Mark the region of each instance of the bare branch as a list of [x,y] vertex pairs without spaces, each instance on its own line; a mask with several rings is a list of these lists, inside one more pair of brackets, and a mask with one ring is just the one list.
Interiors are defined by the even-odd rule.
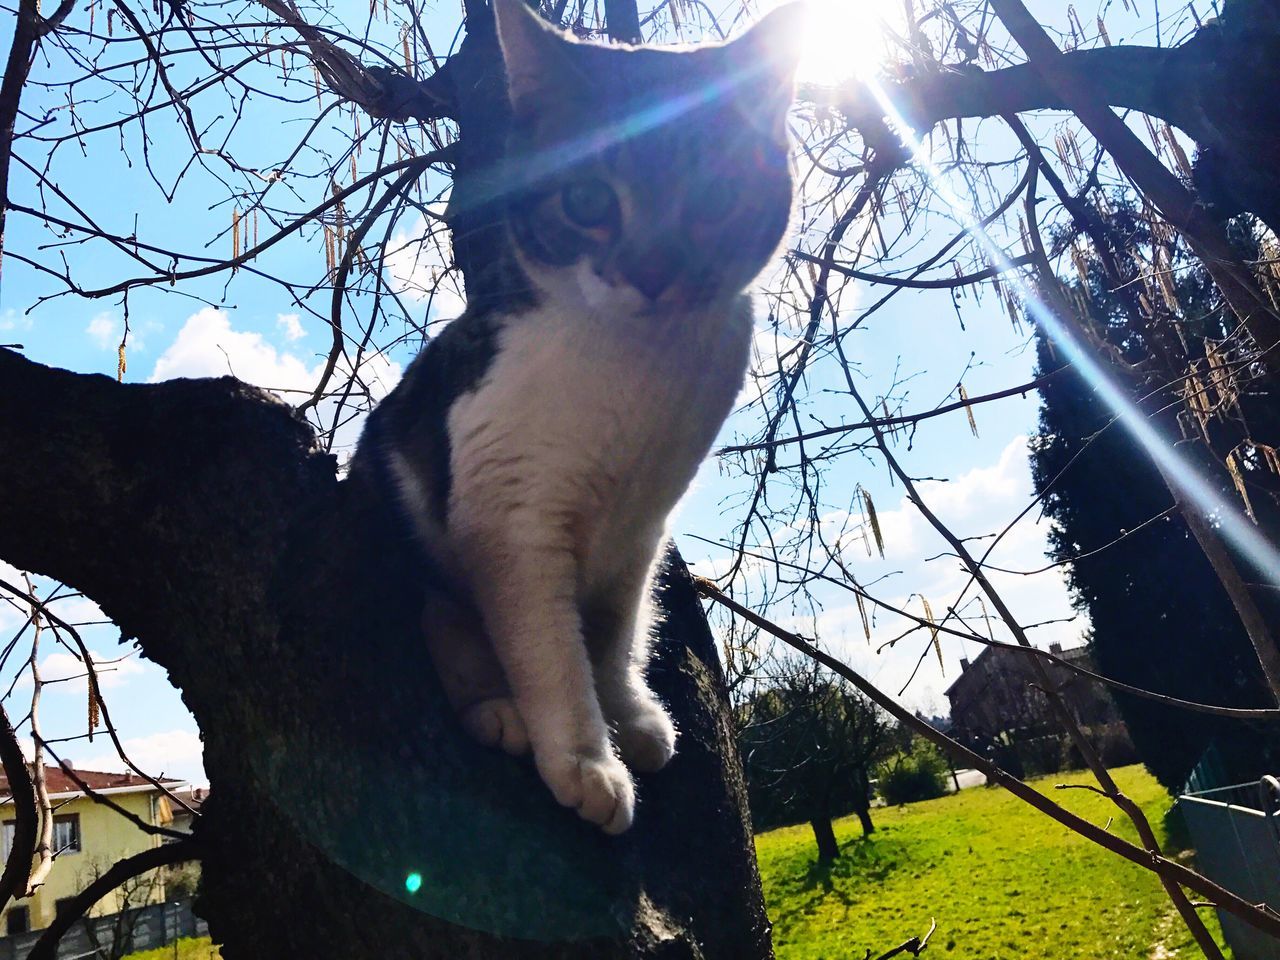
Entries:
[[847,665],[795,634],[787,631],[728,597],[712,581],[696,577],[695,584],[700,594],[726,607],[773,636],[819,662],[851,683],[906,726],[937,745],[956,759],[984,773],[989,781],[998,784],[1043,813],[1097,844],[1155,873],[1163,879],[1183,885],[1208,897],[1217,905],[1258,929],[1280,937],[1280,918],[1232,893],[1174,860],[1134,845],[1061,807],[976,752],[949,737],[889,697]]
[[194,838],[187,836],[181,840],[157,846],[119,861],[70,899],[32,947],[27,960],[55,960],[59,941],[90,908],[106,895],[132,878],[154,869],[199,858],[201,854],[201,847]]
[[29,771],[14,729],[4,708],[0,705],[0,757],[7,781],[9,796],[14,805],[15,826],[11,850],[0,878],[0,909],[4,908],[19,892],[25,893],[31,869],[39,822],[34,789]]

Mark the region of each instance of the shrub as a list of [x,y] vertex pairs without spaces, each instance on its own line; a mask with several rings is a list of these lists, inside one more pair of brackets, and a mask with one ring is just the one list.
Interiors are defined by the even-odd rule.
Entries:
[[1094,728],[1091,732],[1094,745],[1105,765],[1112,767],[1134,764],[1138,761],[1137,752],[1127,729],[1123,723],[1115,723]]
[[1073,753],[1073,745],[1065,735],[1049,735],[1016,740],[1013,745],[1022,763],[1025,776],[1037,776],[1055,774],[1068,769],[1077,769],[1082,763],[1078,752]]
[[879,771],[879,790],[885,802],[892,806],[940,797],[947,793],[946,781],[949,774],[948,765],[937,748],[927,741],[917,740],[908,752],[899,754],[885,764]]

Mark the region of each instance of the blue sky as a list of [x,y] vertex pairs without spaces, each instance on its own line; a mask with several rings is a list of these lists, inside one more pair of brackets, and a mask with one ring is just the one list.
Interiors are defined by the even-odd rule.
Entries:
[[[134,291],[129,300],[128,381],[227,373],[273,388],[307,390],[313,385],[329,341],[328,327],[276,285],[242,270],[228,283],[224,276]],[[861,387],[877,399],[893,380],[906,383],[893,392],[904,412],[922,411],[952,399],[960,377],[971,396],[1029,381],[1034,360],[1027,328],[1017,332],[987,284],[981,301],[962,299],[960,319],[947,292],[904,293],[847,341]],[[992,533],[1010,519],[1032,494],[1024,438],[1036,427],[1037,399],[1033,394],[981,406],[975,412],[979,436],[972,436],[963,412],[925,422],[896,450],[913,476],[947,478],[921,484],[926,498],[963,537]],[[141,168],[141,142],[135,129],[122,139],[109,132],[90,138],[88,156],[65,144],[51,161],[52,178],[80,201],[104,227],[190,252],[228,256],[230,211],[222,184],[198,170],[179,184],[171,204]],[[827,485],[832,525],[859,483],[872,494],[885,537],[885,559],[860,555],[852,569],[863,583],[886,577],[876,589],[887,600],[921,611],[921,594],[942,612],[964,582],[954,559],[928,560],[943,548],[876,460],[849,455],[832,472]],[[75,370],[114,375],[125,307],[118,296],[89,301],[68,295],[33,306],[59,286],[19,261],[6,259],[0,293],[0,342],[21,342],[29,358]],[[132,655],[104,676],[104,692],[122,738],[135,759],[155,772],[201,780],[197,729],[161,669]],[[824,643],[896,694],[925,648],[918,635],[881,654],[874,647],[901,629],[892,617],[878,617],[870,644],[848,595],[818,590],[821,611],[775,609],[771,615]],[[692,537],[725,540],[736,518],[732,507],[746,487],[710,459],[673,520],[672,530],[695,570],[712,575],[724,569],[725,554]],[[241,162],[267,171],[283,161],[301,125],[316,115],[309,67],[291,87],[299,102],[258,104],[232,138]],[[6,249],[54,263],[64,251],[82,286],[106,285],[143,272],[118,250],[47,246],[57,239],[24,215],[10,214]],[[1038,577],[995,576],[995,581],[1024,623],[1071,616],[1061,576],[1053,572]],[[944,640],[944,668],[930,657],[902,698],[912,706],[939,712],[960,657],[978,653],[958,640]],[[255,266],[305,283],[315,283],[325,265],[322,239],[314,234],[284,242]],[[72,736],[85,732],[85,693],[83,680],[51,685],[41,708],[47,737]],[[172,117],[162,111],[150,122],[148,154],[167,188],[191,147]],[[1044,564],[1044,526],[1032,515],[1016,528],[992,561],[1024,570]],[[66,743],[64,755],[87,767],[118,768],[104,739]],[[391,387],[413,351],[402,345],[371,362],[376,394]],[[828,423],[862,419],[845,398],[815,393],[809,411]],[[116,644],[118,632],[106,624],[85,626],[86,640],[102,660],[130,653]],[[63,91],[32,88],[23,104],[31,117],[51,110],[65,124]],[[1037,642],[1074,644],[1085,625],[1077,620],[1036,629]],[[882,289],[856,285],[846,293],[841,314],[847,318],[879,296]],[[59,601],[62,617],[88,624],[101,617],[88,600]],[[13,193],[16,202],[38,207],[38,194],[28,172],[15,167]],[[75,663],[46,640],[46,676],[75,674]],[[722,442],[751,435],[756,415],[747,411],[730,419]],[[458,11],[447,3],[429,16],[439,25],[432,37],[450,37]],[[315,185],[300,177],[292,208],[305,209],[316,201]],[[920,234],[923,256],[949,236],[940,222]],[[22,622],[16,610],[0,604],[0,636],[10,636]],[[431,267],[402,257],[396,267],[402,281]],[[317,149],[340,149],[345,137],[336,129],[315,139]],[[462,301],[448,298],[436,304],[434,316],[453,316]],[[397,230],[401,241],[423,228],[410,215]],[[319,153],[298,160],[301,174],[323,166]],[[52,66],[37,62],[35,77],[61,76],[57,59]],[[108,116],[114,108],[84,105],[81,117]],[[361,175],[374,168],[372,149],[357,159]],[[308,302],[318,311],[327,311],[328,294],[323,290]],[[355,442],[356,424],[339,437],[340,447]],[[418,317],[427,307],[407,294],[406,302]],[[352,120],[345,112],[332,123],[350,132]],[[822,373],[809,385],[814,391],[828,385]]]

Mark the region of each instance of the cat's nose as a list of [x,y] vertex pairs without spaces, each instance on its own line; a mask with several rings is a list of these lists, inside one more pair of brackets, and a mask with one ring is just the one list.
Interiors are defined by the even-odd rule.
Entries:
[[663,248],[652,248],[631,258],[623,266],[623,275],[629,283],[651,301],[657,301],[666,290],[670,288],[680,274],[683,266],[677,252]]

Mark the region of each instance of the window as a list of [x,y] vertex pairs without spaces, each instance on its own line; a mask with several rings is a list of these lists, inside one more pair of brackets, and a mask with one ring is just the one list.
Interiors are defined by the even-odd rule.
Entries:
[[55,901],[55,918],[60,920],[70,911],[75,899],[74,897],[68,897],[64,898],[60,898]]
[[6,915],[6,934],[10,936],[28,932],[30,928],[29,910],[25,907],[16,907],[9,910]]
[[13,846],[16,824],[16,820],[6,820],[3,824],[3,835],[0,853],[0,860],[7,864]]
[[55,855],[65,855],[82,851],[79,815],[75,814],[54,816],[53,845]]

